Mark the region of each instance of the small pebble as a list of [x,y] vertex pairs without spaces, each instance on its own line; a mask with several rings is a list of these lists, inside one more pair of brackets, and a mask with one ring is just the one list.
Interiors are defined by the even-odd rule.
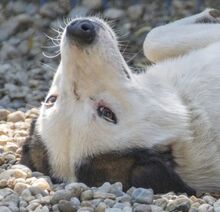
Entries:
[[24,183],[16,183],[14,187],[14,191],[18,193],[19,194],[21,194],[25,189],[29,187],[29,185]]
[[10,169],[5,171],[1,173],[0,174],[0,179],[3,179],[8,180],[10,178],[22,178],[26,179],[27,175],[25,172],[19,169]]
[[122,212],[122,210],[118,208],[108,208],[104,211],[107,212]]
[[61,200],[58,205],[59,210],[62,212],[76,212],[77,210],[77,208],[73,207],[73,206],[70,201],[65,200]]
[[81,201],[87,200],[91,200],[93,197],[93,191],[91,190],[87,190],[83,192],[82,192],[80,197]]
[[0,121],[7,121],[7,116],[8,116],[10,112],[8,110],[4,109],[0,109]]
[[43,178],[40,178],[36,180],[32,185],[33,187],[37,187],[42,189],[43,190],[51,190],[51,188],[48,182]]
[[3,212],[11,212],[11,211],[8,207],[4,206],[0,206],[0,211]]
[[81,208],[76,211],[78,212],[94,212],[94,209],[90,207],[81,207]]
[[72,196],[71,193],[71,192],[63,190],[59,190],[55,192],[51,199],[51,204],[55,204],[59,202],[61,200],[70,200]]
[[151,189],[138,188],[136,189],[132,192],[132,200],[138,203],[147,204],[151,204],[153,201],[153,190]]
[[199,206],[198,211],[199,212],[214,212],[214,210],[213,206],[212,206],[208,204],[203,204]]
[[17,122],[21,121],[21,122],[25,121],[25,114],[24,113],[20,111],[15,111],[17,112],[10,113],[7,117],[7,121],[10,122]]

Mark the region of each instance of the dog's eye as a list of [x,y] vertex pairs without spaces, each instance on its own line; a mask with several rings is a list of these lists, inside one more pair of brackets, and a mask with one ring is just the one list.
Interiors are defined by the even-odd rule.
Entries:
[[53,106],[53,105],[56,101],[57,100],[57,96],[56,95],[52,95],[50,96],[46,99],[45,104],[48,106]]
[[102,118],[109,122],[116,124],[117,123],[117,119],[115,114],[108,108],[103,106],[99,106],[97,110],[98,115]]

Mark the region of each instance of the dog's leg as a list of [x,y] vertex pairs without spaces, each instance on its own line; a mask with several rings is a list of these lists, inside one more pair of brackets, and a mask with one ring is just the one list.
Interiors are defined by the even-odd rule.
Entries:
[[212,43],[220,41],[220,10],[212,9],[206,9],[206,10],[196,15],[181,19],[172,23],[162,26],[156,28],[149,32],[146,38],[143,46],[145,55],[151,62],[156,62],[170,58],[177,57],[186,54],[191,51],[205,47]]

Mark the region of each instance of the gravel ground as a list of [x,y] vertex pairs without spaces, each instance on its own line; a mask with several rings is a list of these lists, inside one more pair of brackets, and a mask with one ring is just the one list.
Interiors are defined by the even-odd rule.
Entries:
[[[114,20],[115,29],[120,29],[120,39],[125,44],[122,49],[131,66],[141,68],[148,62],[143,56],[141,49],[144,38],[152,27],[192,14],[194,10],[194,1],[186,1],[174,0],[170,17],[164,8],[161,0],[140,1],[141,4],[129,6],[122,0],[117,1],[104,11],[100,9],[100,0],[85,0],[71,11],[67,0],[50,1],[42,7],[38,6],[38,1],[27,1],[17,0],[11,1],[1,0],[0,7],[0,121],[0,212],[21,211],[36,211],[40,212],[55,211],[94,211],[98,212],[105,211],[109,212],[132,211],[150,211],[154,212],[165,211],[189,211],[193,212],[220,211],[220,198],[215,195],[205,194],[198,198],[194,196],[189,197],[184,194],[176,195],[172,193],[161,195],[154,195],[152,189],[130,188],[126,193],[122,191],[121,183],[110,184],[106,182],[100,188],[90,188],[81,183],[61,184],[53,184],[50,178],[38,172],[33,172],[28,168],[19,164],[21,150],[21,146],[27,136],[32,118],[38,117],[38,108],[48,90],[59,60],[59,56],[52,59],[45,57],[42,52],[53,57],[58,49],[44,34],[53,37],[57,35],[52,28],[56,29],[63,25],[64,17],[100,13],[102,17]],[[205,6],[219,8],[217,0],[205,0]]]
[[24,113],[20,111],[10,112],[4,109],[0,109],[0,212],[15,212],[19,211],[24,212],[29,211],[42,212],[53,211],[70,212],[74,211],[87,212],[100,212],[104,211],[111,212],[147,212],[176,211],[205,212],[220,211],[220,199],[209,194],[205,194],[198,198],[194,196],[189,197],[184,194],[177,195],[171,192],[163,195],[153,194],[152,189],[136,188],[132,187],[126,192],[122,192],[122,185],[120,182],[113,184],[107,182],[98,188],[90,188],[81,183],[61,184],[53,184],[50,178],[38,172],[33,172],[28,168],[19,164],[21,148],[21,146],[26,137],[32,118],[38,117],[38,109],[31,109]]

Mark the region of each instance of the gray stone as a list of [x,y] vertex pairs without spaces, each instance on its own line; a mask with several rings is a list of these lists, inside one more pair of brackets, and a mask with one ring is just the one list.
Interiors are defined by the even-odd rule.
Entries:
[[87,200],[91,200],[93,197],[93,191],[91,190],[87,190],[83,192],[82,192],[80,197],[81,201]]
[[82,192],[87,190],[88,188],[85,184],[81,183],[70,183],[69,185],[68,183],[65,187],[65,190],[67,190],[71,192],[72,194],[72,196],[76,197],[80,197],[80,196]]
[[111,199],[107,199],[109,198],[105,199],[104,198],[104,203],[109,207],[111,208],[111,206],[112,208],[115,203],[115,201]]
[[84,17],[89,13],[89,9],[83,6],[77,6],[73,8],[70,12],[68,16],[68,17],[72,18],[77,17]]
[[134,5],[133,5],[129,7],[127,11],[128,15],[131,20],[136,20],[140,18],[143,13],[144,9],[144,5],[138,4]]
[[26,173],[21,170],[17,169],[10,169],[6,170],[4,172],[0,173],[0,179],[5,179],[7,180],[11,178],[21,178],[26,179],[27,175]]
[[124,194],[123,190],[122,192],[123,187],[121,183],[119,182],[117,182],[111,185],[109,193],[115,194],[116,196],[117,197],[125,195]]
[[92,202],[88,200],[83,201],[81,203],[81,207],[89,207],[93,208]]
[[131,196],[127,195],[129,194],[124,194],[124,195],[116,198],[116,201],[121,202],[130,202],[131,200]]
[[5,107],[5,108],[9,106],[7,105],[9,105],[11,100],[10,100],[9,96],[4,96],[4,97],[0,99],[0,109],[1,107]]
[[41,16],[52,19],[57,17],[57,15],[62,13],[62,8],[58,6],[60,5],[56,4],[56,2],[49,2],[45,4],[40,8],[40,12]]
[[106,18],[113,19],[120,19],[125,16],[125,12],[123,10],[115,8],[111,8],[107,9],[104,13],[104,15]]
[[26,201],[22,199],[19,201],[19,207],[22,208],[20,207],[26,208],[28,205],[27,201]]
[[57,191],[56,191],[52,197],[51,202],[51,204],[56,204],[61,200],[70,200],[72,196],[70,191],[63,190],[59,190]]
[[220,199],[219,199],[214,203],[214,207],[220,207]]
[[21,198],[26,201],[29,202],[35,199],[34,195],[33,197],[29,189],[28,188],[24,190],[21,194]]
[[78,210],[76,211],[78,212],[94,212],[94,209],[90,207],[82,207]]
[[109,192],[111,188],[111,184],[109,182],[105,182],[103,185],[98,188],[98,191],[101,192],[108,193]]
[[91,204],[93,208],[94,208],[98,206],[101,201],[102,203],[102,199],[93,199],[95,200],[91,200]]
[[32,176],[38,178],[43,176],[43,173],[35,171],[33,173],[32,171]]
[[161,208],[165,209],[168,203],[168,200],[164,198],[162,198],[154,200],[154,204],[157,206],[161,207]]
[[188,211],[190,208],[191,204],[189,199],[185,197],[180,197],[174,200],[171,200],[168,204],[166,208],[166,210],[170,211],[175,210],[183,211],[184,212],[188,212]]
[[49,208],[46,206],[42,206],[44,207],[41,206],[39,207],[38,207],[33,211],[36,212],[49,212]]
[[160,207],[155,205],[151,205],[151,212],[162,212],[164,210]]
[[207,204],[212,205],[216,202],[216,199],[213,197],[209,195],[206,195],[202,198]]
[[108,208],[104,211],[109,212],[122,212],[122,210],[118,208]]
[[0,195],[3,199],[4,198],[9,195],[14,193],[14,191],[12,189],[8,188],[3,188],[5,189],[0,189]]
[[153,190],[151,189],[138,188],[136,189],[132,192],[132,199],[134,202],[146,204],[151,204],[153,201]]
[[17,194],[15,193],[11,193],[11,194],[4,197],[1,201],[2,205],[6,205],[10,208],[17,208],[19,200],[19,198]]
[[132,212],[132,207],[128,206],[126,206],[123,208],[123,212]]
[[100,202],[98,206],[96,207],[95,211],[98,212],[105,212],[106,208],[107,208],[107,206],[104,202]]
[[93,10],[101,8],[102,4],[102,0],[83,0],[82,3],[84,6],[91,10]]
[[214,212],[220,212],[220,207],[214,207]]
[[128,189],[126,193],[131,196],[132,196],[133,191],[137,188],[134,187],[132,187]]
[[44,205],[47,204],[47,205],[50,204],[51,198],[53,197],[49,196],[44,196],[40,198],[39,199],[40,203]]
[[24,113],[20,111],[15,111],[17,112],[10,113],[7,117],[7,121],[12,122],[16,122],[23,121],[21,122],[25,121],[25,114]]
[[113,207],[113,208],[117,208],[122,209],[126,206],[125,205],[124,203],[116,203]]
[[115,194],[100,192],[94,192],[93,194],[93,198],[96,199],[108,199],[106,198],[111,199],[116,199],[116,198]]
[[45,191],[38,187],[34,187],[36,186],[33,187],[33,186],[28,189],[30,190],[30,191],[33,196],[37,196],[35,195],[41,194],[42,196],[46,196],[47,194]]
[[12,3],[7,5],[8,12],[9,11],[12,13],[16,14],[25,13],[25,9],[26,5],[23,1],[16,1]]
[[31,169],[26,166],[19,164],[18,164],[11,166],[11,169],[19,169],[27,174],[27,177],[31,177],[32,176],[32,172]]
[[29,211],[35,211],[35,209],[36,209],[40,206],[42,206],[38,203],[31,203],[25,208]]
[[12,212],[8,207],[4,206],[0,206],[0,211],[3,212]]
[[7,119],[7,117],[10,112],[8,110],[4,109],[0,109],[0,121],[6,121]]
[[142,204],[138,204],[134,206],[134,210],[132,211],[137,212],[151,212],[152,210],[151,211],[151,206],[149,205]]
[[3,41],[10,37],[10,36],[14,34],[20,30],[24,29],[31,25],[33,23],[32,19],[29,15],[25,14],[21,14],[19,15],[14,17],[3,23],[0,27],[0,41]]
[[14,187],[14,191],[19,194],[21,194],[25,189],[29,187],[30,186],[26,184],[21,182],[17,182],[19,183],[16,183]]
[[60,212],[58,205],[59,204],[56,204],[52,206],[52,211],[55,212]]
[[80,202],[78,198],[74,197],[73,196],[70,200],[70,201],[73,206],[74,207],[79,208],[80,204]]
[[208,204],[203,204],[199,206],[198,211],[201,212],[214,212],[214,210],[213,206],[212,206]]
[[61,212],[76,212],[77,210],[77,208],[72,205],[70,201],[64,200],[60,200],[58,206],[58,207]]

